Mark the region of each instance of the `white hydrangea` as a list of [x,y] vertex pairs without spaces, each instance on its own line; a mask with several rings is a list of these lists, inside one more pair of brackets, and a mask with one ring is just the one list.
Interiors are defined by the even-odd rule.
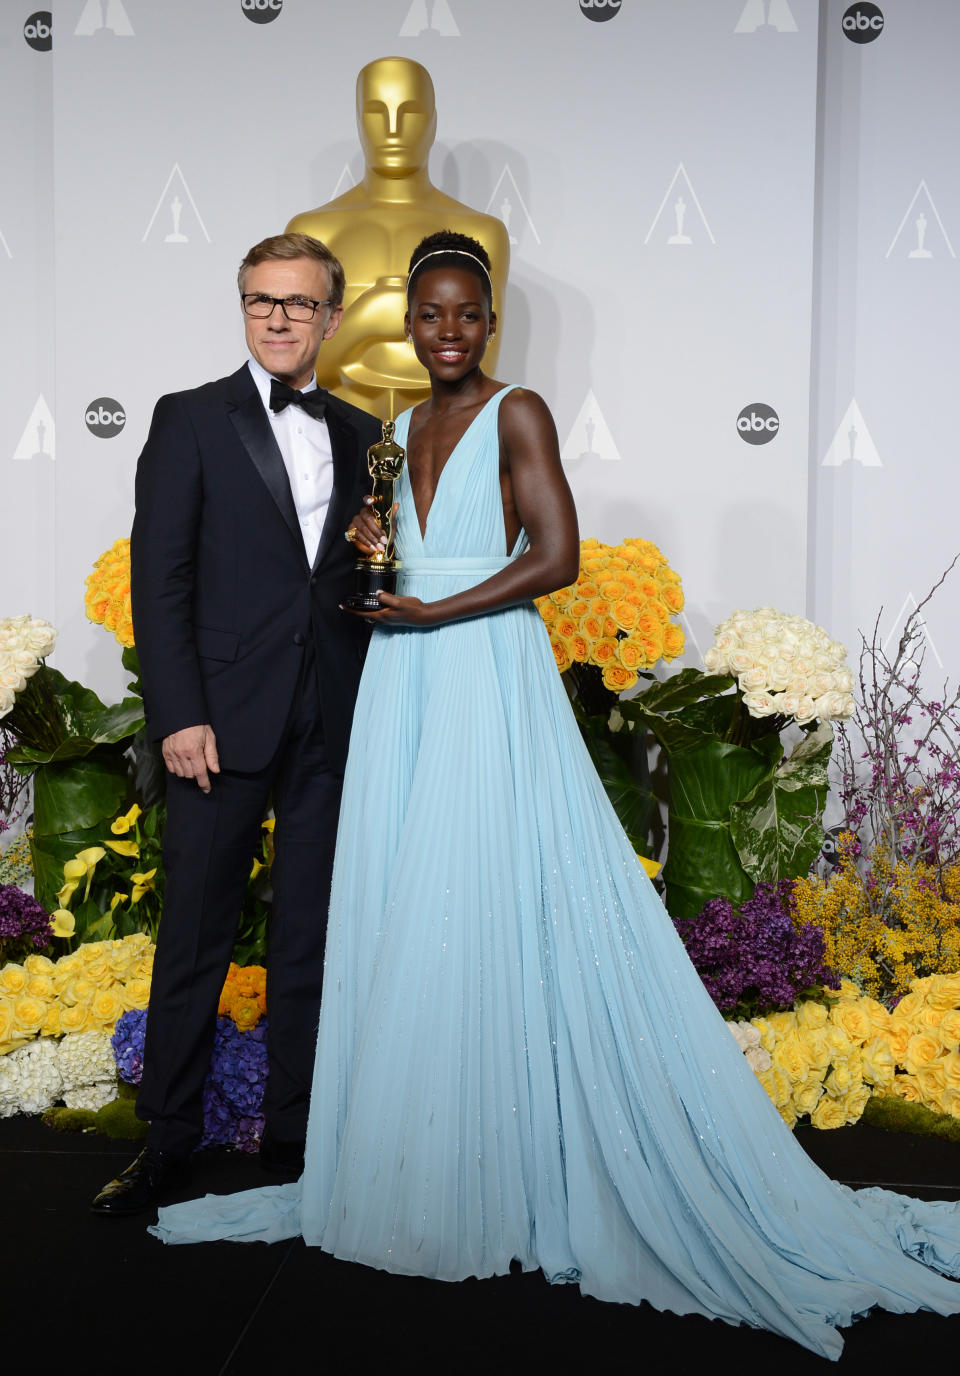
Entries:
[[117,1098],[118,1089],[116,1067],[109,1032],[87,1031],[65,1035],[62,1039],[41,1037],[0,1058],[0,1118],[20,1113],[39,1114],[61,1101],[71,1108],[87,1108],[96,1110]]
[[57,1043],[55,1038],[40,1038],[0,1058],[0,1117],[9,1117],[18,1113],[37,1114],[44,1112],[60,1099],[62,1092]]
[[52,652],[58,633],[48,621],[25,615],[0,619],[0,719],[13,709],[16,694],[24,689],[27,681],[38,669],[41,661]]
[[69,1107],[79,1106],[69,1102],[66,1096],[77,1090],[111,1080],[115,1098],[116,1090],[116,1064],[111,1044],[111,1036],[109,1032],[91,1030],[65,1035],[58,1044],[58,1060],[65,1100]]
[[62,1096],[64,1105],[71,1109],[85,1109],[95,1112],[118,1097],[118,1089],[116,1077],[111,1080],[99,1081],[64,1092]]
[[832,641],[826,631],[803,617],[788,615],[768,605],[751,610],[737,610],[716,628],[714,642],[703,658],[708,672],[735,675],[748,713],[756,718],[780,714],[804,725],[815,720],[824,721],[849,718],[854,713],[854,674],[846,663],[846,649],[840,642]]

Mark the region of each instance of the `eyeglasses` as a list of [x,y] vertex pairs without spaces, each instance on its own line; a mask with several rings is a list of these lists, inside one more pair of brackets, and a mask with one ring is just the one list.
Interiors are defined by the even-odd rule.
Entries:
[[250,293],[241,295],[242,309],[247,316],[259,319],[269,318],[273,313],[275,307],[279,305],[286,319],[292,322],[307,322],[311,320],[320,306],[333,304],[331,300],[314,300],[300,296],[278,298],[267,295]]

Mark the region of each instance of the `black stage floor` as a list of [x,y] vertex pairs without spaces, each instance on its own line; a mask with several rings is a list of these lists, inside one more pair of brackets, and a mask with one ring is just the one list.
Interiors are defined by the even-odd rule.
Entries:
[[[144,1231],[150,1219],[108,1220],[89,1213],[88,1199],[135,1154],[135,1146],[98,1137],[56,1134],[34,1117],[0,1121],[3,1223],[0,1247],[0,1357],[4,1372],[54,1371],[76,1376],[108,1372],[172,1376],[271,1376],[275,1373],[439,1372],[542,1373],[605,1372],[672,1373],[800,1373],[835,1370],[835,1366],[765,1332],[582,1298],[575,1286],[548,1286],[538,1273],[456,1284],[393,1276],[333,1259],[301,1243],[164,1247]],[[797,1138],[825,1171],[850,1185],[879,1184],[919,1196],[960,1200],[960,1145],[857,1126],[827,1133],[801,1128]],[[955,1362],[960,1345],[960,1321],[926,1314],[895,1316],[878,1313],[848,1329],[840,1370],[849,1374]],[[199,1156],[183,1198],[271,1183],[254,1157],[217,1151]]]

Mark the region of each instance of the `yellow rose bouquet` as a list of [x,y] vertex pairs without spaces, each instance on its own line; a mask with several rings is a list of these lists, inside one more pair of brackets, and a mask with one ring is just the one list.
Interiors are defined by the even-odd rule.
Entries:
[[858,1122],[872,1100],[898,1098],[960,1120],[960,973],[934,975],[911,981],[909,991],[891,1011],[848,979],[842,979],[837,999],[798,1002],[792,1010],[755,1017],[748,1022],[731,1022],[727,1024],[777,1109],[791,1128],[807,1117],[815,1128],[834,1128]]
[[588,710],[610,710],[609,696],[597,695],[600,687],[616,697],[635,686],[641,673],[648,673],[658,661],[670,662],[683,652],[685,637],[674,618],[683,610],[684,600],[680,578],[654,543],[639,538],[629,538],[613,547],[592,539],[581,541],[581,566],[577,582],[537,600],[536,604],[548,629],[558,668],[575,682],[572,692],[587,704]]
[[125,648],[133,648],[134,640],[130,595],[130,538],[120,538],[95,561],[93,571],[86,579],[85,609],[88,619],[103,626],[114,635],[119,644]]

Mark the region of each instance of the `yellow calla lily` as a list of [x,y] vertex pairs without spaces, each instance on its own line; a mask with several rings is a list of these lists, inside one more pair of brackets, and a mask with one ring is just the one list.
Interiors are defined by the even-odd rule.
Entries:
[[57,899],[64,908],[70,901],[73,894],[78,886],[78,880],[68,880],[57,893]]
[[85,868],[85,873],[91,871],[104,857],[106,852],[102,846],[93,846],[78,852],[75,861],[82,862]]
[[134,826],[142,811],[138,803],[134,803],[127,813],[115,819],[111,825],[111,831],[116,835],[125,835]]
[[134,858],[138,857],[140,848],[137,842],[133,840],[113,841],[109,839],[105,841],[105,845],[115,852],[121,855]]
[[254,858],[249,876],[249,880],[255,879],[260,872],[265,868],[259,859]]
[[64,938],[73,937],[75,930],[75,917],[71,912],[63,908],[59,908],[51,915],[50,924],[54,936]]
[[136,904],[145,893],[154,889],[153,879],[157,871],[155,867],[146,873],[135,873],[131,875],[132,888],[131,897],[131,904]]
[[123,893],[118,891],[114,893],[110,903],[110,911],[113,912],[119,903],[124,902],[128,899],[129,895]]
[[75,883],[86,876],[87,870],[87,866],[78,856],[66,862],[63,867],[64,878]]
[[660,872],[662,865],[643,856],[638,856],[643,867],[649,877],[653,878]]
[[271,818],[264,819],[261,825],[262,829],[268,832],[273,832],[275,827],[275,818]]

